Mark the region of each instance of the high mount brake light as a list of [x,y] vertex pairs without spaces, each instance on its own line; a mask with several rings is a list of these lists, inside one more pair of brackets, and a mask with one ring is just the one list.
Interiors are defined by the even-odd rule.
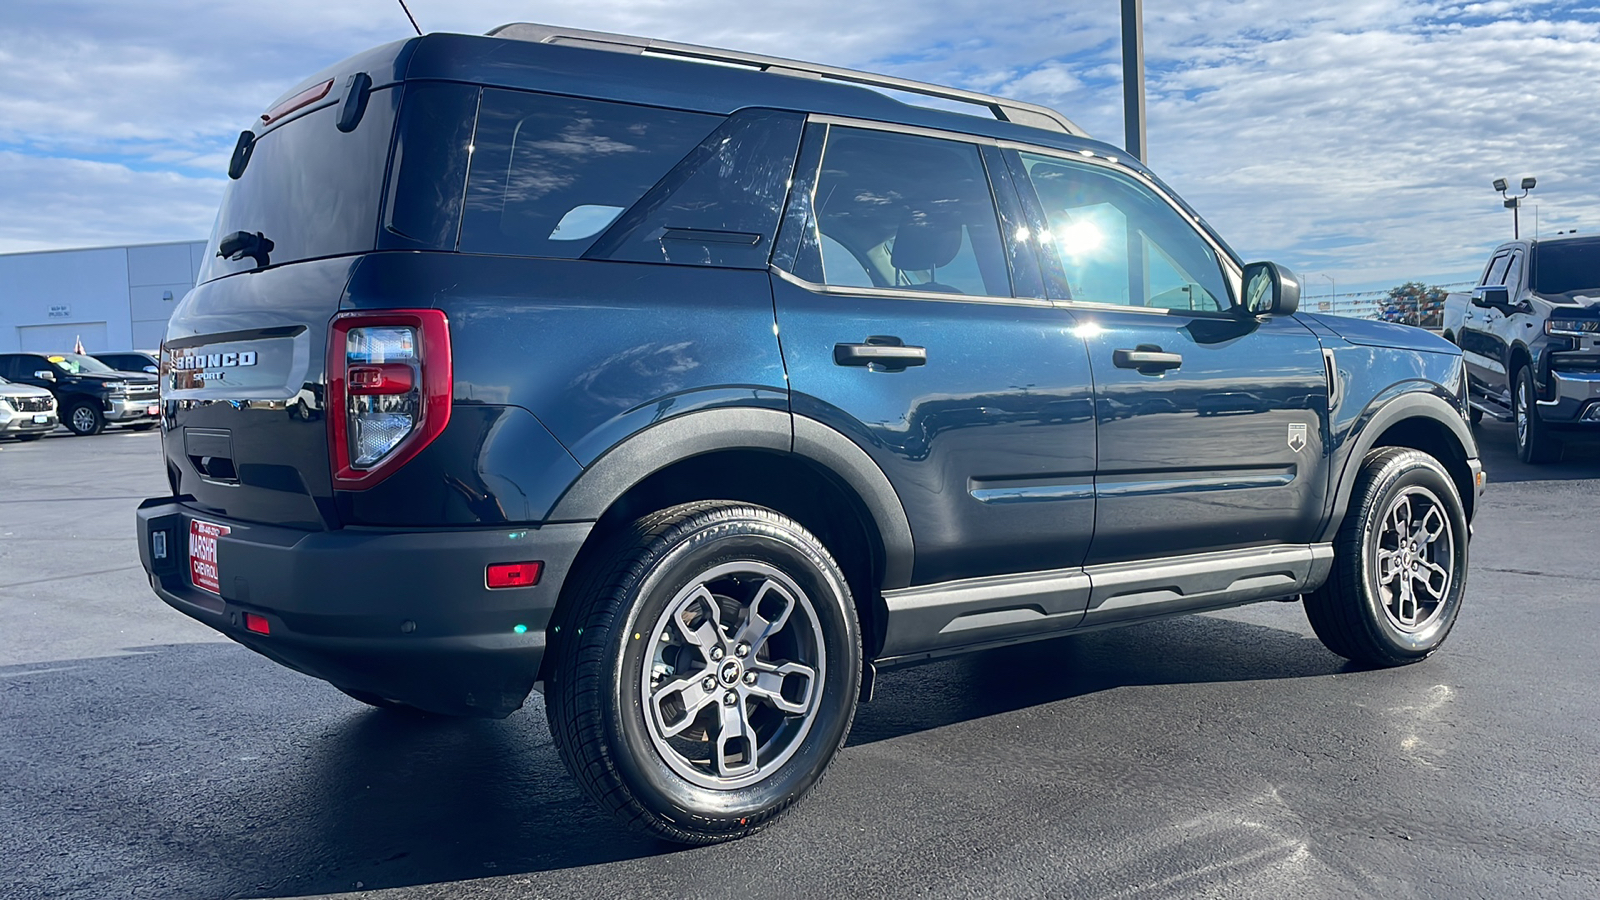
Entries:
[[445,314],[438,310],[388,310],[384,311],[341,313],[331,323],[328,354],[329,440],[335,490],[362,490],[374,485],[415,456],[442,433],[449,422],[453,382],[449,327]]
[[328,79],[301,92],[287,99],[259,117],[263,125],[269,125],[285,117],[293,112],[318,101],[327,96],[333,84],[333,79]]

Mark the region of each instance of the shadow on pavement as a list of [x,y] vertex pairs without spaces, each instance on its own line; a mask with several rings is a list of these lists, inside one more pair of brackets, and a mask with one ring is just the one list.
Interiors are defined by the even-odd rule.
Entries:
[[[169,645],[139,655],[0,668],[0,832],[12,836],[13,875],[0,874],[0,896],[101,897],[110,885],[119,897],[290,896],[440,883],[580,867],[675,852],[677,848],[633,835],[583,797],[556,757],[537,697],[504,722],[418,717],[366,709],[328,688],[227,644]],[[1343,662],[1299,634],[1217,618],[1190,618],[1030,644],[883,674],[876,701],[861,708],[850,743],[864,744],[1126,685],[1168,684],[1312,677],[1343,671]]]
[[1510,424],[1486,420],[1473,428],[1483,463],[1491,484],[1543,481],[1568,481],[1600,478],[1600,432],[1592,439],[1570,441],[1565,444],[1562,460],[1557,463],[1534,465],[1524,463],[1516,456],[1514,431]]

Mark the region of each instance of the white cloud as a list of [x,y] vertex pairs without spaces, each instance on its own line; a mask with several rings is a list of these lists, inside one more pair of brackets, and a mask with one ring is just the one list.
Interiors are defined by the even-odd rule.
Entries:
[[71,159],[38,158],[0,150],[0,252],[203,238],[208,234],[222,190],[223,179],[200,179],[169,172],[140,172],[118,164]]

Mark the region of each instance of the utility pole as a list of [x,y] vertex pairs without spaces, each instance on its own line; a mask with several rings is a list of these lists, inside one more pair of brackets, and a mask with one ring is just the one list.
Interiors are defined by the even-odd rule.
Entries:
[[1142,32],[1142,0],[1121,0],[1123,76],[1125,100],[1125,147],[1132,156],[1142,162],[1147,162],[1147,147],[1145,118],[1144,61],[1144,50]]

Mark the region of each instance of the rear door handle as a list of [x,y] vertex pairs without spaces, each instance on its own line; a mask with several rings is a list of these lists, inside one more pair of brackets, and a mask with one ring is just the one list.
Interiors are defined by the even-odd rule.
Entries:
[[907,346],[897,336],[868,336],[866,343],[837,343],[834,348],[834,358],[837,365],[846,366],[871,366],[883,371],[903,371],[906,367],[926,365],[927,356],[926,348],[918,346]]
[[1118,349],[1113,352],[1113,362],[1116,367],[1134,369],[1143,374],[1159,374],[1169,370],[1179,368],[1182,364],[1181,354],[1163,352],[1159,346],[1151,344],[1140,344],[1134,349]]

